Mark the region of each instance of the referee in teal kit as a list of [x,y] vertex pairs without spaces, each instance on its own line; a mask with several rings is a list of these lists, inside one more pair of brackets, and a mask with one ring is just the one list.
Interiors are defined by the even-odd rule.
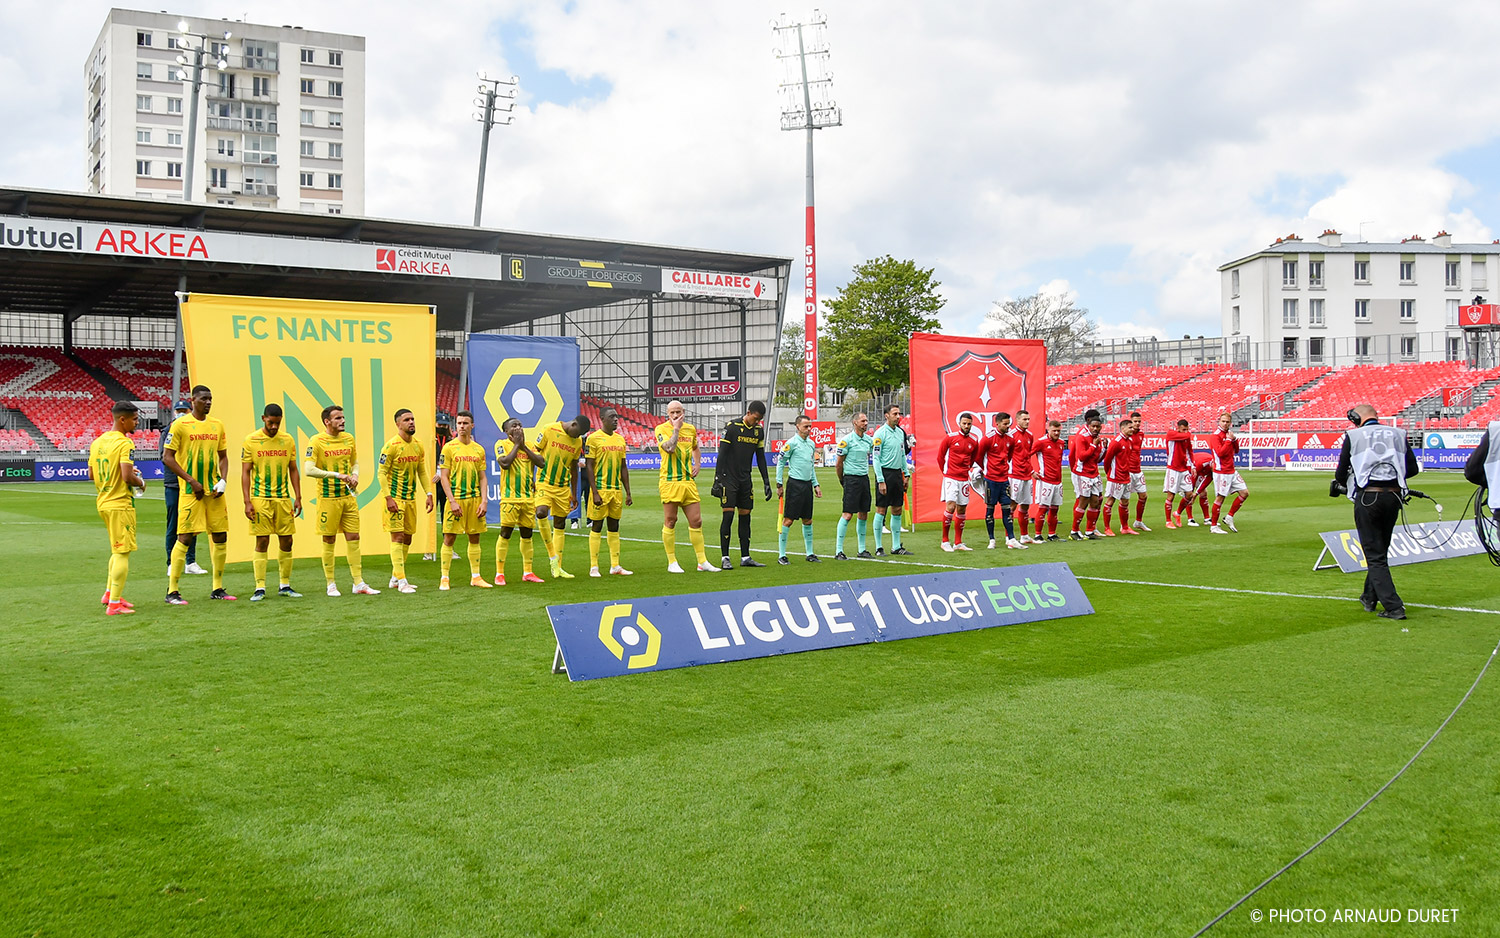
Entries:
[[[821,490],[816,478],[814,463],[817,446],[810,438],[811,420],[805,415],[799,415],[795,421],[796,434],[785,443],[777,463],[777,491],[783,502],[783,517],[779,535],[779,565],[789,565],[786,552],[789,529],[794,520],[802,520],[807,562],[821,562],[813,547],[812,520],[814,497],[821,498]],[[787,481],[783,487],[784,475]]]
[[869,560],[872,556],[865,547],[868,515],[871,507],[871,455],[874,437],[867,433],[868,415],[859,412],[852,419],[852,432],[838,441],[835,471],[843,490],[842,511],[837,530],[835,560],[849,560],[843,549],[849,520],[857,515],[857,537],[858,557]]
[[875,498],[874,537],[876,548],[873,556],[879,557],[884,554],[883,531],[888,511],[891,517],[892,555],[909,555],[913,553],[902,546],[901,536],[903,507],[910,473],[906,459],[912,448],[912,439],[900,425],[902,414],[899,406],[894,404],[886,409],[886,421],[873,435],[874,462],[877,475],[877,492]]

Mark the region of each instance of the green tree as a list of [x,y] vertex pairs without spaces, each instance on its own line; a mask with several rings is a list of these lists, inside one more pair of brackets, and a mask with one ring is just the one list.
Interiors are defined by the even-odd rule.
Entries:
[[985,334],[1003,338],[1040,339],[1046,343],[1048,364],[1081,362],[1088,359],[1090,346],[1097,336],[1097,322],[1088,318],[1089,309],[1074,307],[1072,293],[1059,294],[1039,292],[1030,296],[996,302],[987,316],[982,330]]
[[935,292],[940,285],[933,277],[934,269],[921,269],[911,260],[898,261],[889,255],[856,265],[853,278],[838,290],[838,295],[825,301],[824,336],[820,342],[820,380],[826,385],[884,394],[907,383],[909,374],[908,339],[914,331],[937,331],[941,325],[935,315],[947,302]]
[[804,344],[804,326],[801,321],[785,323],[777,363],[778,367],[775,389],[774,404],[801,408],[803,397],[805,351]]

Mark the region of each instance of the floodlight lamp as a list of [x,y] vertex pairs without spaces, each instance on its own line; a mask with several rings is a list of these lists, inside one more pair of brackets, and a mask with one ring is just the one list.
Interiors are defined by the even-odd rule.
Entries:
[[520,78],[516,75],[511,75],[509,79],[509,84],[518,85]]
[[226,68],[228,64],[226,59],[220,58],[217,62],[217,68],[221,70]]
[[487,81],[488,79],[487,70],[480,70],[476,72],[476,76],[482,81]]
[[185,20],[179,20],[177,26],[178,30],[185,33],[189,30],[189,23]]
[[231,31],[227,30],[223,32],[223,37],[226,41],[230,39],[232,35]]

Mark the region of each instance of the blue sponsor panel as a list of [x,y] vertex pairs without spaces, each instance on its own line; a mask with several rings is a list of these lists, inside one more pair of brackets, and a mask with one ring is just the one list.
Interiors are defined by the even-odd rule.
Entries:
[[1427,448],[1417,452],[1422,469],[1441,469],[1462,470],[1474,449],[1441,449]]
[[1092,614],[1092,606],[1066,562],[1027,566],[875,578],[846,582],[776,586],[757,589],[547,607],[548,614],[571,681],[739,660]]
[[[646,470],[655,471],[660,469],[660,456],[659,452],[629,453],[626,457],[626,466],[631,470]],[[717,457],[717,450],[713,451],[703,451],[701,455],[701,469],[712,469],[716,467]],[[774,467],[774,462],[770,463]]]
[[84,461],[37,461],[35,479],[40,482],[61,481],[89,481],[88,463]]
[[832,582],[763,589],[658,597],[548,607],[548,613],[571,680],[586,680],[637,672],[677,668],[874,642],[878,636],[845,583]]
[[1091,614],[1095,611],[1066,563],[1051,563],[973,571],[956,571],[850,581],[849,585],[857,602],[874,623],[880,641],[892,640]]
[[[1479,554],[1485,551],[1472,519],[1398,526],[1394,528],[1386,559],[1389,567]],[[1367,565],[1356,529],[1338,531],[1319,532],[1324,548],[1315,564],[1314,570],[1329,569],[1333,564],[1324,564],[1324,558],[1331,556],[1343,573],[1366,572]]]

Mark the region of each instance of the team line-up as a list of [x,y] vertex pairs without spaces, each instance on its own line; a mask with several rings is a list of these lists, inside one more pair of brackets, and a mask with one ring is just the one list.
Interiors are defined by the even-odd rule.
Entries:
[[[553,578],[574,578],[561,564],[566,540],[561,520],[585,499],[592,576],[601,577],[601,541],[608,543],[610,575],[632,575],[620,562],[620,517],[633,500],[624,439],[614,410],[604,410],[597,430],[586,415],[540,428],[529,441],[519,419],[508,419],[494,448],[500,523],[492,583],[480,570],[490,497],[484,446],[473,438],[474,418],[465,410],[456,415],[457,436],[440,447],[437,480],[430,479],[413,412],[403,408],[394,414],[395,434],[383,445],[377,465],[383,529],[390,535],[391,589],[410,594],[418,588],[407,579],[407,557],[421,512],[433,512],[435,490],[446,495],[439,590],[449,590],[454,544],[465,536],[471,587],[505,586],[509,544],[518,531],[523,582],[545,582],[533,570],[533,538],[541,538]],[[990,549],[995,547],[994,510],[999,507],[1010,549],[1055,540],[1065,452],[1076,493],[1071,538],[1113,537],[1109,516],[1118,503],[1121,534],[1151,530],[1142,520],[1147,498],[1140,462],[1140,413],[1119,422],[1119,435],[1105,443],[1100,415],[1092,410],[1064,449],[1059,420],[1048,421],[1044,437],[1032,437],[1028,412],[993,414],[994,432],[976,434],[973,415],[965,412],[938,449],[937,467],[943,472],[943,550],[969,550],[962,533],[971,491],[984,498]],[[299,466],[295,439],[281,431],[282,408],[270,403],[241,447],[241,500],[253,539],[254,602],[266,598],[270,539],[278,540],[279,596],[300,597],[291,585],[294,520],[302,514],[302,478],[313,480],[327,595],[341,596],[335,574],[336,541],[342,535],[354,594],[378,594],[361,576],[358,448],[338,404],[323,408],[324,431],[311,437]],[[750,517],[756,494],[751,468],[758,468],[764,499],[773,498],[764,444],[765,405],[756,401],[722,433],[711,494],[721,502],[720,564],[707,559],[697,479],[702,461],[698,433],[679,402],[671,402],[655,432],[661,462],[658,483],[668,573],[684,573],[676,554],[676,523],[684,516],[700,573],[732,569],[730,543],[737,522],[741,567],[764,567],[751,557]],[[165,602],[186,606],[179,585],[197,534],[209,535],[213,600],[235,601],[224,585],[228,524],[228,441],[223,421],[211,416],[212,392],[201,384],[193,389],[189,412],[173,422],[163,446],[162,467],[181,485]],[[901,408],[892,405],[872,433],[866,414],[856,415],[837,447],[833,470],[843,492],[834,559],[844,560],[847,529],[854,523],[859,558],[882,557],[888,519],[893,556],[912,554],[902,543],[902,510],[910,484],[913,437],[901,427]],[[130,401],[113,407],[114,428],[92,443],[88,468],[111,545],[107,590],[100,601],[110,615],[129,614],[135,607],[123,598],[131,554],[136,548],[135,500],[146,488],[132,456],[138,410]],[[1208,518],[1207,484],[1216,487],[1209,530],[1224,534],[1219,510],[1225,497],[1236,496],[1222,523],[1229,528],[1249,492],[1233,465],[1239,446],[1225,413],[1209,443],[1212,454],[1195,454],[1185,420],[1167,438],[1166,525],[1191,525],[1194,497]],[[786,566],[790,527],[800,521],[807,562],[821,562],[813,547],[813,499],[822,497],[810,418],[800,415],[776,465],[776,494],[781,500],[778,563]],[[868,551],[867,532],[873,504],[875,553]],[[1135,524],[1127,518],[1131,493],[1136,494]]]

